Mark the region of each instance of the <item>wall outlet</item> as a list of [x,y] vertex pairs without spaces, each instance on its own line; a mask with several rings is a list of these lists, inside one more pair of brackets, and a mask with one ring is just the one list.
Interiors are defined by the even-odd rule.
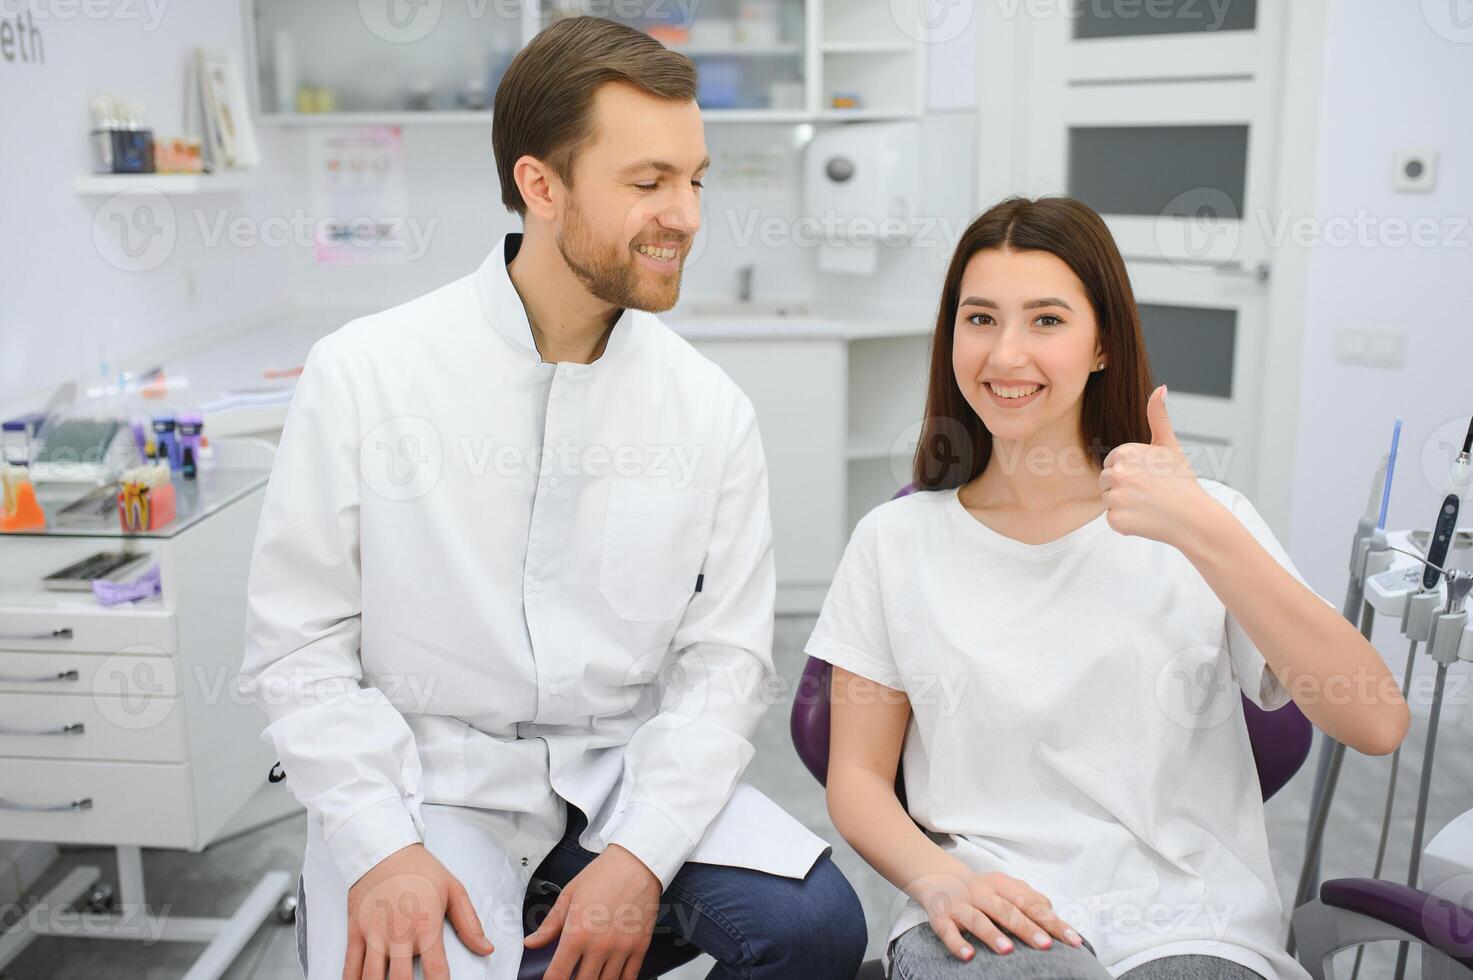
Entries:
[[1337,329],[1335,341],[1336,357],[1339,362],[1345,364],[1390,368],[1404,367],[1405,357],[1406,333],[1403,329],[1370,325],[1349,324]]
[[1393,189],[1400,192],[1431,192],[1436,186],[1438,154],[1435,149],[1411,149],[1395,151],[1394,160]]

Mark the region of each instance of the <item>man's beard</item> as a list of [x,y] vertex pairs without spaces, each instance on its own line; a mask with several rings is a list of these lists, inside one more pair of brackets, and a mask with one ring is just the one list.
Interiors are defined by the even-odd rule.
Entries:
[[670,310],[678,300],[683,266],[678,266],[674,274],[653,283],[642,282],[629,246],[621,248],[596,239],[576,202],[570,199],[568,212],[555,240],[562,258],[593,296],[614,306],[653,312]]

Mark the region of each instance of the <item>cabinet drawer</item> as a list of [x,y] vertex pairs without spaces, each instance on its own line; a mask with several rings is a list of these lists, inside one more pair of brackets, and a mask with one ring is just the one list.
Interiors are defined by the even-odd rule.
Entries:
[[27,694],[0,692],[0,757],[138,761],[184,762],[188,760],[183,701],[175,696],[119,697],[40,693]]
[[97,653],[131,652],[146,655],[168,654],[177,650],[177,635],[174,613],[160,609],[94,609],[59,606],[54,609],[12,607],[0,608],[0,650],[19,651],[83,651]]
[[[0,759],[0,839],[107,845],[125,844],[192,849],[198,847],[189,766],[181,764],[135,763]],[[71,808],[73,801],[91,801],[85,810]]]
[[99,695],[136,698],[153,696],[174,697],[180,693],[178,679],[179,666],[176,658],[130,654],[99,655],[95,653],[77,652],[56,653],[0,651],[0,692]]

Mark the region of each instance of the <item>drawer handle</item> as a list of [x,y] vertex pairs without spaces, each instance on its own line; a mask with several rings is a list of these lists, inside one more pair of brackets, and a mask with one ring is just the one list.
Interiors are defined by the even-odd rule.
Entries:
[[25,736],[78,735],[85,733],[85,725],[81,722],[63,725],[57,728],[47,729],[18,729],[0,726],[0,735]]
[[67,670],[56,673],[38,676],[24,676],[0,674],[0,683],[40,683],[69,682],[79,680],[79,672],[75,670]]
[[0,632],[0,640],[9,641],[27,641],[57,639],[71,639],[74,631],[69,627],[56,627],[49,631],[43,631],[32,633],[22,633]]
[[5,810],[31,812],[53,812],[87,810],[93,808],[93,801],[91,796],[66,803],[50,805],[18,803],[0,798],[0,810]]

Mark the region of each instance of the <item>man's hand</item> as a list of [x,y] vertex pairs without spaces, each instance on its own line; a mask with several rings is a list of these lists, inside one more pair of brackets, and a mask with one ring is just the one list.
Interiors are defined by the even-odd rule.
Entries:
[[420,956],[425,980],[451,980],[443,937],[443,923],[448,919],[463,943],[474,953],[485,957],[494,951],[465,888],[422,844],[413,844],[391,854],[356,881],[348,892],[348,942],[342,980],[384,980],[386,968],[389,980],[412,980],[414,956]]
[[659,879],[633,854],[619,845],[611,845],[569,882],[538,929],[524,940],[527,947],[541,948],[561,934],[561,940],[544,980],[573,980],[576,965],[576,980],[636,980],[651,938],[658,911],[661,888]]

